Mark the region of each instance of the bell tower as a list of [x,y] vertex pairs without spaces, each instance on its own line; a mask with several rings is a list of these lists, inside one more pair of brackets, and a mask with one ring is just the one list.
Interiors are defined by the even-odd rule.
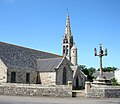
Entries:
[[72,49],[71,47],[71,62],[75,67],[77,64],[77,46],[76,48],[75,44],[74,42]]
[[71,29],[70,24],[69,16],[67,13],[66,20],[65,29],[64,34],[62,40],[62,55],[67,57],[69,61],[70,60],[71,62],[71,49],[73,45],[73,37],[71,33]]

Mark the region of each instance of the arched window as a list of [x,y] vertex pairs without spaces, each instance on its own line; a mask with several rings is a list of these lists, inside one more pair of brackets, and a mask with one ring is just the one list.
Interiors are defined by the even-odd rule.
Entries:
[[63,85],[66,85],[67,83],[67,77],[66,68],[64,66],[63,73]]
[[30,83],[30,73],[26,73],[26,83]]
[[68,44],[66,47],[66,56],[68,53]]
[[65,46],[63,46],[63,55],[65,52]]
[[76,89],[80,88],[79,87],[79,78],[77,76],[76,81]]
[[11,72],[11,83],[15,83],[16,81],[16,72]]

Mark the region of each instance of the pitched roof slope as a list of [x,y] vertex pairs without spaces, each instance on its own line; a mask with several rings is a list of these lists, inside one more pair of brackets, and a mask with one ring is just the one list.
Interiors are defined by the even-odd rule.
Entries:
[[54,54],[53,54],[41,51],[31,49],[23,47],[10,44],[2,42],[0,42],[0,57],[5,64],[6,64],[8,68],[15,68],[13,67],[25,68],[27,69],[29,67],[36,69],[37,68],[37,64],[36,66],[37,63],[36,60],[38,59],[53,58],[57,58],[62,56]]
[[58,65],[59,65],[63,58],[53,58],[49,59],[38,59],[37,62],[37,70],[44,72],[47,72],[54,71],[55,67],[56,69]]
[[[114,72],[110,71],[112,72],[103,72],[103,76],[104,76],[108,79],[112,78],[113,76],[114,78]],[[94,77],[98,77],[100,73],[101,72],[97,71],[94,73],[93,74]]]

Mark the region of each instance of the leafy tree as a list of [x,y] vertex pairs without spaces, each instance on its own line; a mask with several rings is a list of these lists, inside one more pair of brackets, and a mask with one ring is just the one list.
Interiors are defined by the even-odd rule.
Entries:
[[86,68],[86,66],[84,65],[79,65],[79,67],[84,74],[87,75],[87,79],[90,81],[93,81],[94,76],[93,78],[92,74],[95,72],[95,68],[91,67],[92,68]]
[[84,72],[85,75],[89,75],[89,73],[85,65],[79,65],[80,70],[83,72]]
[[[105,67],[101,69],[103,70],[101,71],[105,72],[109,72],[113,71],[113,72],[118,69],[115,67]],[[99,68],[98,71],[100,70]]]
[[119,85],[116,79],[114,78],[112,78],[110,79],[113,86]]
[[[79,65],[80,70],[86,75],[87,75],[88,82],[89,81],[93,81],[93,78],[95,77],[92,76],[93,74],[96,70],[96,69],[92,67],[88,68],[84,65]],[[109,72],[113,71],[113,72],[118,69],[115,67],[105,67],[101,69],[103,70],[101,71],[105,72]],[[118,85],[117,80],[114,78],[111,79],[112,85]],[[99,72],[99,69],[98,70]]]
[[96,70],[95,68],[91,67],[89,69],[88,67],[89,75],[91,75],[91,77]]
[[78,67],[82,70],[83,68],[83,70],[86,69],[87,69],[85,65],[79,65]]

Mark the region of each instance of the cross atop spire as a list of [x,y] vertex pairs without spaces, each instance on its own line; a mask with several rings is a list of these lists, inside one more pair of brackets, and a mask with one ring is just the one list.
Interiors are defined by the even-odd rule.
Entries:
[[68,8],[67,10],[66,23],[65,27],[65,31],[64,35],[67,36],[71,36],[71,32],[70,23],[68,11]]

